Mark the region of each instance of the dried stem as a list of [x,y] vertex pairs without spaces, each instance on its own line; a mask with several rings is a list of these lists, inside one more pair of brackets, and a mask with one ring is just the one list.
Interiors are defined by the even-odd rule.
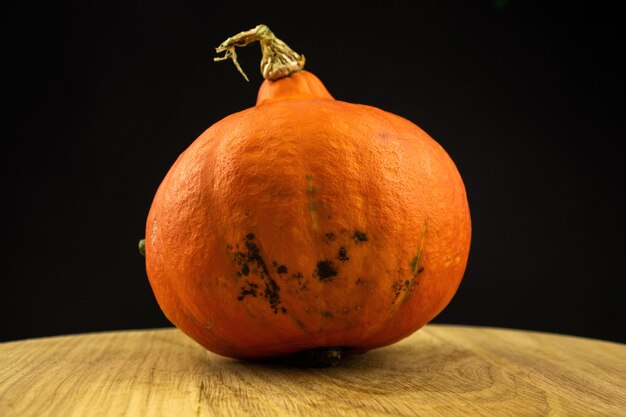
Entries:
[[276,80],[290,75],[303,69],[305,62],[304,56],[297,53],[274,35],[267,26],[261,24],[250,30],[239,33],[231,37],[226,40],[215,49],[217,53],[224,53],[224,55],[214,58],[215,61],[219,61],[232,59],[236,67],[248,82],[248,78],[237,61],[237,56],[235,50],[236,47],[242,47],[259,40],[263,56],[261,62],[261,72],[264,78],[270,80]]

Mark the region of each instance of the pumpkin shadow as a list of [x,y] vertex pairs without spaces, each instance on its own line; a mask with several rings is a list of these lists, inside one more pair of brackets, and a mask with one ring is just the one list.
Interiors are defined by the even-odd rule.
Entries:
[[523,372],[501,365],[500,358],[505,358],[507,353],[496,348],[486,351],[474,349],[472,344],[452,343],[434,336],[405,341],[361,354],[348,356],[334,366],[319,368],[282,360],[265,361],[233,360],[191,347],[184,378],[194,380],[199,388],[198,396],[204,407],[222,407],[225,400],[231,406],[250,411],[249,415],[260,415],[255,407],[266,406],[279,411],[289,411],[296,415],[315,415],[323,407],[344,410],[350,414],[358,410],[357,415],[383,415],[412,416],[439,410],[442,415],[485,415],[486,410],[492,415],[498,415],[507,404],[519,402],[522,397],[529,405],[528,415],[547,415],[549,410],[548,393],[525,378]]
[[402,343],[347,357],[335,366],[324,368],[303,366],[283,361],[244,361],[212,356],[202,364],[200,369],[203,389],[201,396],[206,403],[216,407],[216,398],[235,398],[238,406],[245,408],[260,401],[269,404],[277,410],[299,410],[297,415],[315,414],[322,406],[349,411],[359,410],[360,415],[387,415],[408,416],[426,414],[435,409],[446,412],[442,415],[467,415],[466,410],[450,409],[461,404],[476,408],[476,414],[481,415],[480,411],[491,410],[495,416],[506,401],[517,401],[521,391],[534,401],[533,415],[545,415],[547,410],[546,393],[510,370],[500,366],[488,356],[480,354],[461,344],[448,344],[434,339],[416,343]]
[[450,392],[456,393],[486,389],[494,383],[489,365],[472,352],[461,348],[442,347],[435,349],[430,346],[401,345],[401,344],[345,357],[336,365],[329,367],[323,367],[308,363],[300,363],[292,358],[282,358],[277,360],[263,361],[226,360],[222,365],[229,372],[240,375],[245,374],[279,390],[287,384],[296,390],[303,390],[310,394],[326,395],[328,390],[332,390],[337,395],[359,392],[369,395],[391,395],[400,392]]

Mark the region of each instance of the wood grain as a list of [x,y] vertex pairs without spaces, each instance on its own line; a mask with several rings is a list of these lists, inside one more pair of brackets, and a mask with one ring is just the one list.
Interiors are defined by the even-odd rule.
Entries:
[[626,416],[626,345],[574,337],[500,329],[458,326],[430,325],[400,343],[348,359],[336,367],[325,369],[302,369],[294,367],[236,361],[211,354],[175,329],[114,332],[36,339],[0,344],[0,416],[55,416],[367,416]]

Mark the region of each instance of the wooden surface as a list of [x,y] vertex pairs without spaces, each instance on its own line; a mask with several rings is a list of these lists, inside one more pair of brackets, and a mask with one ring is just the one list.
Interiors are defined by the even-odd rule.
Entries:
[[348,359],[332,369],[308,369],[235,361],[211,354],[175,329],[102,333],[27,340],[0,344],[0,417],[21,416],[81,416],[358,416],[626,416],[626,345],[579,338],[518,331],[456,326],[429,325],[401,343]]

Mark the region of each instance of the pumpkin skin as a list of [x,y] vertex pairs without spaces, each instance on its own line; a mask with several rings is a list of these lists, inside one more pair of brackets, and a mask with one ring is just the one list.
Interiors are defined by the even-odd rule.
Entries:
[[334,100],[318,78],[304,70],[275,81],[264,80],[255,106],[229,116],[211,126],[180,155],[158,188],[147,219],[145,248],[147,275],[160,307],[172,323],[211,352],[234,358],[268,358],[320,347],[337,346],[362,352],[397,342],[431,321],[452,299],[463,277],[470,249],[471,222],[465,187],[455,164],[441,146],[412,122],[377,108]]

